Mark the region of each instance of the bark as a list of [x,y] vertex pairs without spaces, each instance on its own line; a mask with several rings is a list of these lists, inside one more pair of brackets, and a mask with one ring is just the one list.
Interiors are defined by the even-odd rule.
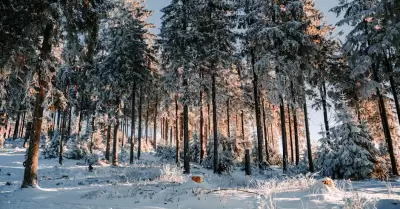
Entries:
[[61,135],[60,139],[59,156],[59,164],[62,165],[63,163],[63,145],[65,138],[65,133],[67,117],[67,113],[65,109],[63,112],[63,113],[61,129],[60,133]]
[[245,140],[245,136],[244,121],[244,114],[242,109],[241,114],[241,126],[242,140],[243,142]]
[[306,98],[304,95],[304,103],[303,105],[305,129],[307,145],[308,160],[309,166],[309,170],[310,172],[314,172],[314,167],[312,155],[311,141],[310,137],[309,124],[308,116],[307,105]]
[[62,111],[58,110],[57,115],[57,129],[60,130],[60,128],[61,122],[60,124],[61,118],[61,112]]
[[[24,135],[23,134],[25,125],[26,113],[25,111],[23,114],[23,116],[22,123],[20,131],[20,137],[21,139]],[[53,126],[53,132],[54,130],[54,124]]]
[[82,128],[81,130],[82,126],[82,120],[84,116],[83,113],[83,94],[81,97],[80,106],[79,115],[78,128],[77,139],[80,140],[80,135]]
[[261,116],[260,105],[258,87],[258,76],[255,71],[255,58],[253,54],[252,59],[253,80],[254,101],[255,105],[256,123],[257,138],[258,146],[258,165],[260,169],[262,169],[263,157],[263,137],[261,121]]
[[283,158],[283,171],[285,172],[287,171],[288,157],[287,140],[286,131],[285,116],[285,112],[284,101],[282,96],[280,96],[281,103],[280,106],[281,127],[282,133],[282,140]]
[[207,133],[208,131],[208,136],[211,136],[211,119],[210,108],[210,104],[208,101],[207,106],[208,120],[208,128]]
[[136,83],[134,83],[133,86],[131,100],[132,98],[131,115],[131,129],[130,146],[130,164],[133,164],[134,158],[134,148],[135,130],[135,119],[136,121],[135,115],[135,111],[136,103],[135,105],[136,99]]
[[[378,105],[380,106],[381,112],[381,120],[386,138],[386,141],[388,145],[388,150],[391,162],[392,170],[393,175],[394,175],[398,176],[399,174],[397,169],[397,165],[394,152],[393,143],[390,131],[385,105],[384,99],[382,94],[381,93],[379,88],[377,87],[376,89],[378,97]],[[372,68],[373,70],[374,78],[376,82],[380,83],[380,82],[377,71],[377,66],[374,65]]]
[[[184,173],[186,174],[190,174],[190,166],[189,145],[189,122],[188,113],[189,113],[188,109],[188,105],[185,103],[183,107],[183,132],[184,150]],[[183,84],[184,88],[185,87],[189,84],[188,83],[187,79],[184,79]]]
[[121,141],[121,147],[124,148],[124,143],[125,145],[124,141],[125,135],[125,126],[124,115],[121,119],[120,125],[121,123],[121,132],[122,136]]
[[268,140],[268,136],[266,120],[266,114],[265,109],[264,100],[262,100],[262,107],[263,121],[264,137],[265,141],[266,161],[269,162],[269,153]]
[[289,104],[287,104],[288,121],[289,123],[289,134],[291,154],[291,162],[293,165],[294,161],[294,154],[293,143],[292,130],[291,117],[291,113]]
[[179,132],[179,119],[178,121],[179,116],[178,111],[179,111],[178,100],[178,96],[176,96],[175,99],[175,125],[176,123],[175,131],[176,149],[176,162],[177,166],[180,166],[180,149]]
[[230,102],[228,98],[227,103],[227,135],[229,141],[230,139]]
[[91,155],[93,152],[93,142],[94,138],[95,124],[94,126],[95,122],[94,124],[95,119],[95,115],[92,116],[91,126],[92,126],[91,132],[91,136],[90,151]]
[[219,173],[219,160],[218,151],[219,141],[217,133],[218,133],[217,124],[217,113],[216,94],[216,76],[214,72],[212,75],[212,99],[213,117],[213,128],[214,146],[213,167],[214,174],[215,173]]
[[137,152],[138,159],[139,161],[141,154],[141,148],[142,130],[142,101],[143,93],[142,86],[140,86],[139,89],[139,101],[138,114],[139,118],[138,125],[138,154]]
[[245,152],[245,175],[251,175],[251,171],[250,158],[250,153],[249,149],[246,149]]
[[297,164],[298,166],[300,157],[299,146],[298,129],[298,125],[296,109],[292,106],[293,117],[294,129],[295,146],[295,152],[296,166]]
[[16,123],[15,124],[14,128],[13,139],[15,139],[19,136],[18,135],[20,120],[20,109],[17,113]]
[[156,151],[157,149],[157,138],[156,140],[157,132],[157,123],[158,107],[158,98],[156,98],[156,101],[154,109],[154,118],[153,125],[154,123],[153,134],[153,146]]
[[[34,116],[34,132],[31,136],[30,144],[27,155],[27,160],[25,161],[25,165],[24,178],[22,183],[21,188],[36,187],[38,186],[38,177],[37,173],[39,153],[40,141],[41,130],[42,126],[43,110],[42,104],[43,104],[45,98],[47,85],[47,81],[43,80],[42,69],[38,68],[37,70],[39,81],[39,87],[38,92],[36,95],[35,107]],[[51,52],[52,48],[53,24],[49,23],[45,27],[42,47],[40,48],[41,56],[42,60],[48,60],[48,57]]]
[[[320,91],[322,103],[323,108],[324,122],[326,134],[327,138],[330,139],[329,126],[328,112],[327,107],[327,102],[326,97],[327,99],[326,87],[325,80],[323,80]],[[330,143],[330,140],[327,141]]]
[[147,97],[147,103],[146,118],[146,123],[145,130],[146,144],[148,144],[148,132],[149,116],[149,100]]
[[164,117],[162,117],[161,122],[161,126],[160,124],[161,128],[160,126],[161,130],[161,139],[165,140],[164,139],[164,124],[165,126],[164,121]]
[[66,136],[68,136],[67,140],[69,139],[71,135],[71,131],[72,117],[72,107],[69,108],[68,119],[68,127],[67,131],[68,135]]
[[118,112],[120,111],[118,111],[120,107],[120,103],[121,101],[119,96],[117,96],[116,99],[116,104],[115,104],[117,109],[116,118],[116,124],[114,125],[113,142],[113,155],[112,164],[113,166],[117,166],[118,164],[118,144],[119,146],[118,139],[118,133],[120,122],[119,123]]
[[110,162],[110,156],[111,140],[111,124],[109,124],[107,129],[106,148],[105,157],[108,162]]
[[203,90],[200,90],[200,164],[202,164],[205,155],[204,138],[204,123],[203,106]]
[[397,116],[399,124],[400,124],[400,108],[399,104],[398,97],[396,89],[396,85],[392,75],[389,76],[389,77],[391,89],[394,99],[394,101],[396,109]]
[[169,113],[165,121],[165,136],[166,144],[168,144],[169,138],[168,139],[169,127]]

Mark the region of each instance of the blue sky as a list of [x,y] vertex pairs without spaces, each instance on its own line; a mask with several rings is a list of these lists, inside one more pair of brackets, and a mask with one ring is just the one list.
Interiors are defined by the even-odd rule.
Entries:
[[[158,34],[160,25],[160,19],[162,15],[160,11],[163,7],[167,6],[170,0],[147,0],[146,5],[147,3],[148,9],[155,11],[153,15],[149,20],[149,22],[156,24],[156,28],[152,30],[153,33]],[[314,142],[320,137],[318,133],[320,132],[321,128],[321,124],[323,123],[323,119],[322,112],[313,110],[314,109],[309,108],[309,112],[310,126],[311,137]],[[323,12],[325,16],[328,23],[334,25],[339,20],[334,13],[328,12],[331,8],[337,5],[338,0],[316,0],[316,8]],[[345,27],[343,28],[337,28],[337,32],[341,30],[345,32],[349,30],[349,27]],[[330,124],[334,123],[333,118],[331,113],[329,116]],[[340,38],[343,39],[343,37]]]

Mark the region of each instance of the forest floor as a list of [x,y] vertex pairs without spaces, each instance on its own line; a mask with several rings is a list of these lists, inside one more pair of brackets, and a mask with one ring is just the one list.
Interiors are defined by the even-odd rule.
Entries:
[[143,153],[142,159],[135,161],[134,165],[121,164],[118,168],[105,164],[95,165],[93,172],[88,172],[88,166],[82,165],[83,161],[65,159],[63,167],[58,165],[58,159],[46,160],[41,156],[39,162],[39,189],[20,189],[24,168],[22,164],[24,160],[25,148],[5,145],[5,149],[0,150],[0,209],[118,209],[133,208],[162,209],[166,208],[175,209],[180,208],[189,209],[252,208],[285,209],[294,208],[311,209],[342,208],[361,208],[400,209],[400,182],[383,182],[372,180],[359,182],[335,181],[336,188],[328,188],[318,180],[308,177],[284,177],[266,178],[274,173],[281,172],[277,167],[269,170],[269,174],[259,174],[245,177],[244,172],[239,169],[230,176],[219,176],[196,165],[192,165],[191,175],[199,175],[204,178],[204,182],[199,184],[191,180],[191,176],[183,175],[180,169],[167,163],[163,163],[152,153]]

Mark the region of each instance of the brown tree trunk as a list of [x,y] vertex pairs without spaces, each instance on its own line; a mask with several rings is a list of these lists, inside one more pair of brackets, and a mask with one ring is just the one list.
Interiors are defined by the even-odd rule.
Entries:
[[137,152],[138,159],[139,161],[141,154],[141,149],[142,131],[142,103],[143,95],[142,84],[139,88],[139,101],[138,114],[139,118],[138,125],[138,154]]
[[251,57],[252,61],[253,79],[253,89],[255,106],[256,122],[256,126],[258,147],[258,165],[261,170],[264,167],[262,166],[263,160],[263,136],[261,122],[261,118],[260,105],[258,89],[258,76],[255,71],[255,57],[253,56]]
[[214,147],[213,165],[213,169],[214,173],[220,173],[219,168],[219,158],[218,153],[219,141],[218,137],[217,120],[217,113],[216,94],[216,76],[214,72],[212,75],[212,97],[213,117],[213,127]]
[[293,143],[292,130],[291,115],[290,106],[288,102],[287,107],[287,112],[288,116],[289,128],[290,143],[291,155],[291,163],[293,164],[295,160],[294,159],[294,150]]
[[262,100],[262,107],[263,123],[264,135],[265,143],[266,159],[267,162],[269,162],[269,151],[268,140],[268,136],[266,120],[266,114],[265,109],[264,100]]
[[169,127],[169,113],[165,121],[165,136],[166,144],[168,144],[169,138],[168,139]]
[[113,155],[112,164],[113,166],[117,166],[118,164],[118,144],[119,146],[118,139],[119,124],[120,126],[119,121],[118,114],[120,106],[120,98],[118,95],[116,98],[116,104],[117,112],[115,116],[116,118],[115,122],[117,123],[114,126],[113,143]]
[[180,166],[180,148],[179,131],[179,119],[178,121],[179,115],[178,96],[175,96],[175,125],[176,123],[175,131],[176,149],[176,162],[177,166]]
[[93,143],[94,137],[95,127],[94,123],[95,125],[94,120],[95,122],[95,116],[93,113],[91,124],[92,127],[91,134],[90,140],[91,138],[90,147],[90,152],[92,155],[93,151]]
[[282,139],[283,157],[283,171],[285,172],[287,171],[288,157],[287,140],[286,131],[285,116],[285,112],[284,101],[282,96],[280,96],[281,103],[280,106],[281,125],[282,133]]
[[131,100],[132,98],[131,115],[131,129],[130,146],[130,164],[133,164],[134,158],[134,148],[135,130],[135,119],[136,121],[135,114],[136,109],[135,111],[136,103],[135,105],[136,99],[136,83],[134,83],[133,86]]
[[[190,174],[190,165],[189,146],[189,120],[188,116],[189,110],[188,112],[188,107],[187,103],[184,103],[183,112],[183,132],[184,150],[184,173],[186,174]],[[188,86],[188,82],[187,79],[184,79],[183,84],[184,87]]]
[[148,132],[149,116],[149,98],[147,98],[147,103],[146,118],[146,123],[145,130],[146,144],[148,144]]
[[227,135],[229,141],[231,137],[230,134],[230,102],[228,98],[227,103]]
[[[322,103],[323,109],[324,120],[326,135],[328,139],[330,139],[329,126],[328,112],[327,107],[327,99],[326,101],[327,95],[325,82],[323,79],[323,82],[320,88],[321,88],[320,91]],[[327,141],[330,143],[330,140]]]
[[208,119],[208,128],[207,133],[208,131],[208,137],[209,135],[211,139],[211,118],[210,109],[210,105],[209,100],[207,104]]
[[81,99],[80,103],[79,107],[80,105],[79,115],[78,128],[77,139],[80,140],[80,136],[82,128],[82,120],[84,116],[83,111],[83,95],[81,95]]
[[[25,123],[26,116],[26,112],[24,112],[23,115],[22,123],[20,131],[20,133],[19,137],[22,138],[23,138],[24,135],[23,135]],[[54,125],[53,126],[53,132],[54,130]],[[54,122],[52,123],[54,124]]]
[[[35,189],[38,185],[38,177],[37,173],[38,165],[39,152],[41,131],[42,126],[43,114],[43,107],[42,105],[44,101],[46,93],[45,91],[47,88],[47,82],[41,78],[45,77],[43,74],[43,69],[38,68],[37,70],[39,81],[39,88],[36,97],[34,117],[34,134],[31,135],[30,145],[28,150],[27,159],[25,162],[25,166],[24,177],[21,187],[22,188],[34,187]],[[52,49],[53,23],[48,23],[44,31],[43,43],[40,49],[41,53],[40,55],[42,60],[49,60],[49,55]]]
[[68,127],[67,131],[68,135],[67,140],[70,138],[71,134],[71,130],[72,116],[72,107],[69,108],[68,119]]
[[111,141],[111,124],[109,124],[107,129],[106,148],[105,157],[108,162],[110,162],[110,157]]
[[20,110],[18,110],[17,115],[17,116],[14,128],[13,139],[15,139],[19,136],[18,135],[20,120]]
[[307,107],[306,96],[304,96],[304,100],[303,109],[304,113],[305,127],[306,134],[307,148],[308,157],[309,169],[310,172],[314,172],[314,166],[313,162],[312,153],[311,143],[309,127],[308,114]]
[[60,133],[61,135],[60,139],[59,156],[59,164],[62,165],[63,163],[63,145],[65,138],[65,131],[66,127],[67,113],[65,109],[63,112],[63,115],[61,129]]
[[203,106],[203,90],[200,90],[200,125],[199,123],[200,127],[200,164],[202,164],[205,155],[204,138],[204,123]]
[[158,98],[156,98],[156,101],[154,109],[154,118],[153,125],[154,123],[153,134],[153,146],[156,151],[157,149],[157,138],[156,140],[157,132],[157,122],[158,106]]

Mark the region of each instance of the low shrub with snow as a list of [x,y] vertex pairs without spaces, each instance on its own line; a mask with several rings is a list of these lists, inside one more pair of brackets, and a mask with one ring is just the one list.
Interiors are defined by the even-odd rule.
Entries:
[[173,165],[167,164],[165,165],[163,165],[161,171],[161,176],[159,177],[161,181],[166,182],[182,183],[184,181],[183,170],[179,167]]
[[196,162],[196,163],[200,162],[200,153],[201,149],[200,140],[197,134],[194,134],[192,139],[189,143],[189,157],[191,162]]
[[157,150],[155,156],[160,158],[161,160],[166,161],[171,161],[175,159],[176,157],[176,147],[168,146],[163,146],[159,145],[158,147],[157,145]]
[[61,137],[58,131],[54,131],[50,140],[46,142],[45,147],[42,153],[43,154],[45,159],[49,159],[56,158],[59,156],[60,144],[60,137]]
[[[219,165],[218,172],[227,174],[231,173],[234,169],[235,164],[234,163],[234,157],[231,147],[232,149],[232,143],[229,143],[226,138],[221,135],[219,135],[219,141],[225,142],[224,146],[226,147],[223,150],[221,144],[219,147]],[[203,167],[209,169],[213,169],[214,148],[214,142],[212,137],[208,142],[207,145],[207,150],[206,148],[207,155],[205,159],[203,161]]]
[[[74,143],[71,143],[71,147],[72,146],[65,154],[66,158],[71,159],[78,160],[85,159],[89,154],[90,153],[89,146],[88,142],[81,140],[76,140]],[[70,141],[72,142],[72,140]]]

